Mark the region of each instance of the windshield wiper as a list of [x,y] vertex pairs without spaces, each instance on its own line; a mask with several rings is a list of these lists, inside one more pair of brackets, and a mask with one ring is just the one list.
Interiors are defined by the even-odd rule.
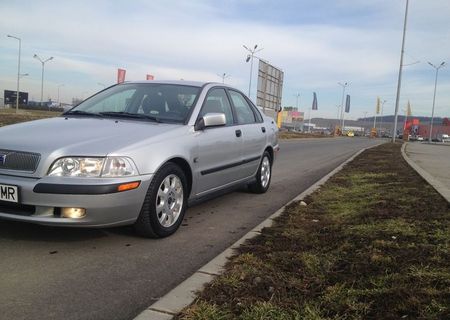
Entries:
[[77,115],[88,116],[101,117],[103,116],[97,113],[88,112],[80,110],[72,110],[74,111],[69,111],[64,113],[63,115]]
[[103,116],[120,117],[132,118],[137,119],[146,119],[160,123],[162,122],[157,118],[156,117],[144,114],[139,114],[127,112],[100,112],[99,114]]

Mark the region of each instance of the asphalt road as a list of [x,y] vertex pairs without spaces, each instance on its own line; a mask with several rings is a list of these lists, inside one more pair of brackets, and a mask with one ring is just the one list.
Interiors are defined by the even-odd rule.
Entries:
[[361,148],[381,142],[362,138],[339,138],[335,139],[307,139],[282,141],[279,156],[274,167],[272,184],[269,192],[263,195],[255,195],[239,190],[192,207],[188,210],[184,223],[174,236],[160,240],[149,240],[136,237],[130,228],[100,229],[61,229],[0,220],[0,319],[78,319],[131,319],[210,260],[283,205],[329,172]]

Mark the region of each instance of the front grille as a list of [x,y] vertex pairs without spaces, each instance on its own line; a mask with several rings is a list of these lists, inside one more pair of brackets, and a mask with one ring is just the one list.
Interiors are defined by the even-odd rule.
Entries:
[[12,170],[34,172],[38,165],[40,158],[40,154],[34,153],[17,151],[9,150],[0,150],[0,169]]
[[19,215],[26,216],[30,216],[34,214],[36,210],[35,206],[19,204],[4,202],[0,201],[0,213],[14,214]]

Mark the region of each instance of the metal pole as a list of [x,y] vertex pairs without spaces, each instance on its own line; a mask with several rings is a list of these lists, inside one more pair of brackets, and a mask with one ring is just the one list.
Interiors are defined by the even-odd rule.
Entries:
[[406,0],[406,5],[404,23],[403,32],[402,43],[401,54],[399,70],[398,80],[397,91],[395,108],[394,125],[393,136],[392,141],[395,142],[397,131],[397,125],[398,113],[400,96],[401,86],[402,74],[403,62],[404,52],[406,33],[407,23],[409,0]]
[[20,87],[19,82],[20,84],[20,73],[21,55],[21,38],[16,37],[11,35],[7,35],[7,37],[13,38],[19,41],[19,47],[18,62],[17,81],[16,101],[16,114],[18,111],[19,103]]
[[385,99],[382,103],[381,108],[381,113],[379,127],[379,134],[381,135],[382,126],[383,120],[383,111],[384,105],[386,102],[386,101]]
[[309,119],[308,132],[311,133],[311,112],[312,106],[309,110]]
[[346,81],[344,84],[340,83],[337,83],[344,88],[343,89],[341,104],[341,133],[343,133],[344,127],[344,104],[345,90],[348,85],[348,84]]
[[34,54],[34,58],[41,62],[42,67],[41,80],[41,99],[40,104],[42,107],[43,103],[43,89],[44,71],[44,67],[45,63],[53,59],[53,57],[51,57],[45,60],[41,59],[37,54]]
[[434,115],[435,105],[436,93],[437,89],[437,85],[438,75],[439,69],[445,65],[445,62],[443,62],[437,67],[433,65],[434,64],[429,63],[436,71],[435,78],[435,82],[433,99],[432,112],[431,119],[429,127],[429,142],[432,142],[432,134]]
[[251,87],[252,80],[252,76],[253,70],[252,72],[253,66],[253,60],[255,56],[255,52],[256,53],[264,49],[261,48],[257,50],[258,45],[256,45],[252,48],[254,49],[249,49],[247,46],[243,45],[244,48],[250,53],[247,57],[246,62],[249,62],[249,59],[251,63],[250,72],[250,76],[249,83],[248,96],[250,99]]
[[363,136],[365,136],[366,125],[367,117],[367,113],[369,112],[364,112],[364,116],[363,127],[364,131],[363,129]]
[[44,63],[45,62],[41,61],[42,66],[41,79],[41,92],[40,105],[42,108],[43,104],[43,88],[44,72]]
[[[405,119],[403,128],[402,132],[402,136],[406,135],[405,134],[405,131],[407,123],[408,115],[408,109],[406,109],[405,112]],[[406,140],[404,137],[403,140]]]
[[18,72],[17,89],[16,106],[16,113],[18,112],[19,104],[20,91],[19,86],[20,80],[19,82],[20,76],[20,70],[21,46],[21,39],[19,39],[19,49],[18,66]]

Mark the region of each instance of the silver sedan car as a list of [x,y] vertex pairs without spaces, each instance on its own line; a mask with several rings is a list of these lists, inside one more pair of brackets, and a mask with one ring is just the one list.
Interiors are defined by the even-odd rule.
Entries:
[[132,224],[139,235],[147,237],[163,237],[173,234],[181,224],[188,204],[212,194],[242,184],[248,185],[251,192],[264,193],[269,189],[273,162],[278,149],[277,128],[272,118],[267,117],[240,91],[224,84],[177,81],[147,81],[118,84],[101,91],[59,117],[22,123],[0,128],[0,218],[57,226],[92,227],[103,227]]

